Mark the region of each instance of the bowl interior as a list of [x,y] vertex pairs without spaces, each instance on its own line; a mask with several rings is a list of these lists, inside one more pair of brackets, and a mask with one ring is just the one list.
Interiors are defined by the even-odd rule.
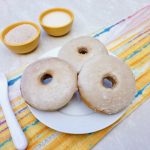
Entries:
[[[1,37],[4,44],[10,46],[20,46],[25,45],[30,43],[39,37],[40,33],[40,28],[38,27],[39,26],[32,22],[23,21],[25,22],[19,22],[12,24],[4,29],[2,32]],[[37,33],[33,39],[27,42],[22,43],[18,44],[14,44],[10,43],[9,42],[5,40],[5,35],[11,30],[20,25],[24,25],[22,24],[27,24],[32,25],[35,29],[36,27]]]
[[[52,8],[54,9],[49,9],[45,11],[40,15],[39,20],[40,24],[45,27],[50,28],[57,28],[55,29],[59,28],[67,26],[67,25],[72,23],[74,19],[74,15],[73,14],[70,10],[63,8]],[[64,12],[70,16],[70,22],[69,23],[62,26],[57,27],[55,26],[48,26],[43,23],[43,18],[48,14],[53,12]]]

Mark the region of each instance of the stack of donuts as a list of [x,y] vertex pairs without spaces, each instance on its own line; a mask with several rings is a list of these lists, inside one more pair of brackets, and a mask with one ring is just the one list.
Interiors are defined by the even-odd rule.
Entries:
[[107,50],[103,44],[98,40],[91,37],[84,36],[72,40],[64,45],[61,49],[57,58],[52,57],[44,59],[39,60],[33,63],[26,68],[23,74],[21,81],[21,92],[24,99],[28,104],[35,108],[39,110],[48,111],[54,111],[59,109],[63,107],[70,101],[73,96],[75,92],[79,91],[81,100],[90,108],[97,112],[101,112],[107,114],[114,114],[119,112],[127,107],[131,103],[136,91],[135,80],[131,70],[124,62],[117,58],[111,55],[109,55]]

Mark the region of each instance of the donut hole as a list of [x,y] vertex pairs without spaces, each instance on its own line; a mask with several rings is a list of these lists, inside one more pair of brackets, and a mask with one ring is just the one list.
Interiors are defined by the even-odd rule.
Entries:
[[79,47],[78,49],[78,53],[81,54],[87,54],[88,53],[88,49],[85,47]]
[[49,74],[45,73],[47,74],[44,74],[41,78],[41,80],[42,84],[46,84],[45,85],[51,82],[53,77]]
[[116,86],[117,82],[115,78],[114,77],[110,75],[106,75],[104,78],[103,76],[102,83],[105,88],[114,88]]

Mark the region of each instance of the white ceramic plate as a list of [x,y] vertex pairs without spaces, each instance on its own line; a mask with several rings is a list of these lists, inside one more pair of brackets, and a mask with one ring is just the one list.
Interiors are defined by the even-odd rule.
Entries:
[[[112,124],[116,121],[124,114],[125,110],[121,112],[114,115],[107,115],[99,113],[97,113],[90,109],[81,101],[78,93],[75,93],[75,94],[69,104],[67,105],[63,108],[57,111],[53,112],[48,112],[40,111],[30,106],[29,107],[29,108],[35,117],[44,124],[49,127],[58,131],[66,133],[77,134],[82,134],[89,133],[104,129]],[[57,57],[60,48],[52,50],[51,51],[47,53],[43,56],[40,58],[47,57]]]

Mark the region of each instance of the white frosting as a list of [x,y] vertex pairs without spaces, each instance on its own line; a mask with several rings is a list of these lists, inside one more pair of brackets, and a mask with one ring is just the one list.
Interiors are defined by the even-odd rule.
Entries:
[[[58,109],[66,105],[71,99],[73,95],[77,90],[77,74],[72,68],[69,64],[64,61],[57,58],[48,58],[46,59],[42,59],[28,66],[24,72],[24,73],[21,80],[21,92],[23,97],[26,101],[27,103],[36,108],[40,110],[53,111]],[[52,80],[47,84],[43,84],[41,81],[41,77],[45,74],[49,74],[52,76]]]
[[[94,57],[86,63],[84,65],[80,72],[79,76],[78,77],[78,87],[81,95],[83,99],[88,105],[90,107],[94,110],[97,111],[104,112],[108,114],[113,114],[119,112],[129,105],[134,97],[134,95],[136,91],[135,80],[131,71],[129,67],[124,63],[118,59],[112,56],[107,55],[99,56],[101,55]],[[109,75],[108,74],[115,78],[116,85],[112,88],[107,88],[103,86],[102,81],[103,77],[107,75]]]
[[[65,44],[62,48],[59,53],[59,57],[64,60],[71,64],[75,69],[78,72],[80,72],[80,70],[84,64],[84,63],[90,59],[94,56],[103,55],[108,55],[107,49],[104,46],[100,41],[91,37],[86,36],[82,36],[78,38],[76,38]],[[79,48],[86,48],[88,53],[84,54],[79,53]]]
[[56,27],[63,26],[69,23],[71,19],[71,18],[67,13],[60,11],[55,11],[57,12],[52,12],[46,15],[43,19],[43,24],[47,26]]

